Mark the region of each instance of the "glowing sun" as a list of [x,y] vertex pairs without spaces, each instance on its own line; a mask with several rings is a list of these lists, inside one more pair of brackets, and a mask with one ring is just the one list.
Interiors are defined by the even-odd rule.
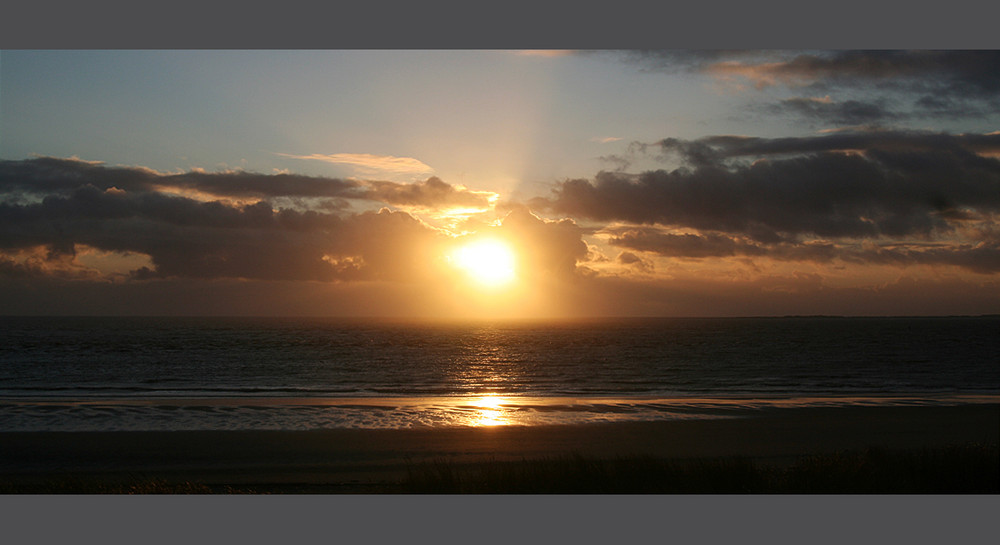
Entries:
[[491,239],[473,241],[460,247],[452,253],[451,259],[454,264],[464,271],[477,282],[489,286],[497,286],[505,284],[513,280],[515,275],[515,261],[513,253],[507,245],[497,240]]

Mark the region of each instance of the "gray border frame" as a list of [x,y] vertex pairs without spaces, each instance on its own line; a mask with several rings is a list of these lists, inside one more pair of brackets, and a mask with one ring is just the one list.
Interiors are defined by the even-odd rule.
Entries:
[[140,4],[127,0],[97,0],[86,2],[63,0],[18,0],[5,6],[0,23],[0,48],[35,49],[135,49],[179,48],[190,49],[368,49],[507,48],[612,49],[787,48],[808,49],[955,48],[990,49],[1000,47],[995,29],[1000,9],[980,0],[952,0],[946,3],[893,0],[760,0],[753,2],[722,0],[675,3],[628,0],[604,2],[510,0],[488,3],[459,0],[368,0],[364,2],[319,2],[315,0],[289,0],[263,3],[185,0]]
[[[486,5],[465,1],[426,1],[376,0],[350,4],[295,0],[276,3],[214,2],[190,0],[148,4],[122,0],[17,0],[0,19],[0,49],[262,49],[613,48],[794,48],[853,49],[857,48],[1000,49],[995,27],[998,9],[978,0],[925,3],[877,0],[836,2],[707,0],[680,5],[629,0],[612,3],[510,1]],[[910,543],[969,542],[994,533],[992,519],[1000,509],[999,496],[470,496],[342,496],[224,497],[0,496],[0,535],[18,544],[77,540],[119,543],[237,542],[244,543],[302,542],[307,540],[361,542],[423,540],[472,544],[522,542],[634,542],[644,539],[698,543],[741,542],[798,543],[903,542]]]

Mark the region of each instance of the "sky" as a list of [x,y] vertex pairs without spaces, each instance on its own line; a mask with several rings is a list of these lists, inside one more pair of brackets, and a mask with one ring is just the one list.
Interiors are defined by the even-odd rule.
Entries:
[[545,50],[154,50],[120,51],[4,50],[0,57],[0,314],[243,315],[369,316],[439,318],[539,318],[605,316],[949,315],[1000,313],[1000,51],[726,50],[607,51]]

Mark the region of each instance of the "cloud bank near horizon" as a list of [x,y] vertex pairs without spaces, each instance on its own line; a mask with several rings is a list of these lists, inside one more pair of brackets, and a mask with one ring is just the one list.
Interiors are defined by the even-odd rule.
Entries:
[[[163,186],[124,176],[133,170],[109,168],[96,171],[110,176],[102,184],[93,177],[80,177],[75,185],[40,168],[36,182],[50,191],[25,191],[30,179],[2,177],[3,197],[0,209],[0,296],[9,312],[221,314],[345,314],[409,315],[446,314],[469,303],[462,295],[449,308],[430,286],[450,282],[430,256],[437,255],[451,237],[405,211],[379,210],[352,211],[345,207],[308,209],[274,208],[267,198],[249,202],[198,199],[155,189]],[[679,231],[668,222],[630,223],[618,219],[587,226],[594,214],[582,209],[560,220],[546,220],[526,206],[507,202],[502,223],[473,226],[477,234],[522,241],[521,264],[542,279],[549,307],[511,298],[507,313],[544,316],[544,310],[571,315],[720,315],[814,313],[949,313],[989,312],[998,305],[995,220],[978,219],[982,237],[974,246],[956,226],[972,221],[955,213],[948,240],[916,239],[894,244],[869,238],[823,240],[781,233],[777,240],[717,229]],[[737,278],[696,267],[685,273],[663,266],[668,263],[735,263],[736,268],[769,262],[810,264],[821,269],[765,272]],[[836,289],[826,284],[822,270],[860,274],[872,266],[897,267],[900,276]],[[330,189],[319,191],[313,178],[291,193],[365,199],[366,185],[331,183]],[[231,195],[284,194],[274,187],[264,190],[251,184],[235,184],[225,192],[211,175],[201,175],[197,187]],[[87,260],[100,253],[124,258],[127,266],[109,274],[96,270]],[[302,180],[293,177],[255,175],[248,180],[286,181],[295,189]],[[985,277],[981,282],[951,275],[946,270],[968,270]],[[905,272],[920,266],[943,268],[944,276]],[[594,244],[602,240],[619,254],[611,260]],[[587,183],[602,192],[600,175]],[[4,163],[0,168],[17,167],[23,175],[25,165]],[[693,195],[684,205],[692,208],[700,197]],[[225,172],[226,180],[242,180]],[[644,186],[633,178],[624,182]]]
[[887,264],[947,264],[984,274],[1000,272],[1000,143],[1000,134],[960,135],[885,131],[873,133],[839,133],[814,137],[769,139],[727,136],[709,137],[693,141],[668,138],[647,146],[666,157],[678,156],[683,166],[671,171],[661,170],[632,174],[604,171],[592,179],[571,179],[558,184],[550,197],[535,199],[535,206],[580,219],[606,223],[617,222],[635,225],[604,230],[611,245],[670,257],[691,258],[744,256],[799,261]]
[[[107,276],[103,280],[134,281],[169,278],[341,282],[381,281],[427,282],[437,273],[442,249],[459,235],[423,222],[411,210],[471,213],[491,210],[498,195],[454,186],[434,177],[411,184],[241,172],[163,174],[137,167],[111,167],[83,160],[45,158],[0,162],[0,276],[11,278],[55,277],[91,281],[102,279],[100,273],[76,261],[77,254],[109,253],[132,257],[136,268]],[[524,208],[512,207],[499,225],[484,223],[477,230],[531,243],[521,253],[534,270],[555,274],[574,274],[577,260],[586,254],[586,246],[572,221],[545,221]]]
[[[564,276],[653,274],[655,257],[690,261],[740,259],[809,263],[838,268],[869,265],[905,268],[918,265],[952,267],[983,275],[1000,273],[1000,135],[876,131],[774,139],[714,135],[696,140],[663,139],[643,147],[663,160],[679,159],[682,167],[634,174],[601,172],[591,179],[571,179],[556,184],[551,196],[503,206],[510,212],[499,227],[480,224],[477,228],[521,240],[531,266]],[[454,235],[426,223],[406,210],[489,209],[497,204],[498,194],[468,190],[433,177],[413,184],[243,172],[165,174],[139,167],[111,167],[79,159],[40,158],[0,162],[0,273],[7,277],[58,276],[94,280],[95,271],[73,264],[78,250],[145,257],[120,280],[140,281],[157,278],[246,279],[285,281],[410,281],[435,275],[427,257]],[[617,260],[607,259],[586,238],[620,249]],[[351,207],[361,202],[400,207],[357,211]],[[564,219],[543,220],[535,213],[548,212]]]

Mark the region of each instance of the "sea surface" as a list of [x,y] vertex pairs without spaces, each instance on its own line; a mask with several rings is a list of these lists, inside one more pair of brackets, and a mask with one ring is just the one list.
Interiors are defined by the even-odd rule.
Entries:
[[693,319],[670,318],[600,319],[559,322],[411,322],[368,319],[0,317],[0,431],[294,429],[567,424],[637,420],[739,417],[760,409],[807,406],[996,403],[1000,400],[1000,316],[923,318],[852,318],[816,317]]

